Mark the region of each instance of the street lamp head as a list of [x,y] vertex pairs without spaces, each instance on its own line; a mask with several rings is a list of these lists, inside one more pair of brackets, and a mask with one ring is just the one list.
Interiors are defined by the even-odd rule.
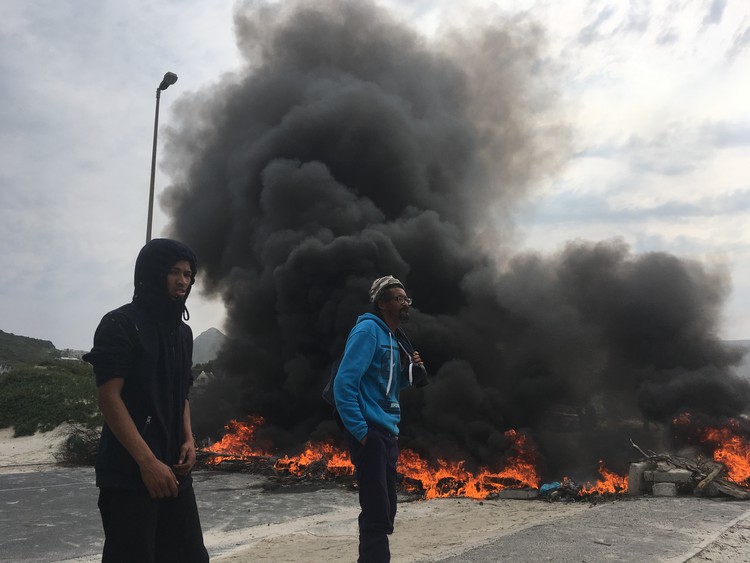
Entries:
[[163,79],[159,86],[159,90],[166,90],[170,85],[174,84],[177,80],[177,75],[171,72],[166,72]]

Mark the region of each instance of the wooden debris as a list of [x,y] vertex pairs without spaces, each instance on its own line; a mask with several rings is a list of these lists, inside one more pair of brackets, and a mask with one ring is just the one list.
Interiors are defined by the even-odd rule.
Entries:
[[696,487],[696,489],[701,490],[705,489],[706,486],[719,476],[719,474],[723,471],[723,467],[718,466],[706,477],[700,481]]
[[670,454],[661,454],[651,451],[645,451],[631,440],[631,445],[643,455],[643,460],[657,463],[661,469],[667,471],[671,468],[677,468],[687,470],[691,472],[696,494],[702,494],[710,483],[719,492],[740,500],[750,500],[750,490],[725,479],[719,476],[726,470],[722,464],[700,457],[694,460]]
[[746,500],[750,499],[750,492],[735,484],[723,479],[715,479],[713,482],[719,491],[740,500]]

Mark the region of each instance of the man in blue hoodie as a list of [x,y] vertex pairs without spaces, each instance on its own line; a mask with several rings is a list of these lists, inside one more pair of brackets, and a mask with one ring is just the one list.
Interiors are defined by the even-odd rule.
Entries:
[[348,338],[342,360],[334,382],[334,395],[337,409],[343,422],[358,482],[361,511],[359,518],[359,563],[390,562],[388,534],[392,534],[397,507],[396,488],[396,467],[399,453],[397,440],[400,417],[399,392],[411,384],[412,364],[422,366],[421,358],[416,350],[410,357],[395,335],[401,324],[408,321],[411,300],[407,295],[403,284],[391,275],[375,279],[370,290],[370,300],[373,304],[374,313],[367,313],[359,317]]

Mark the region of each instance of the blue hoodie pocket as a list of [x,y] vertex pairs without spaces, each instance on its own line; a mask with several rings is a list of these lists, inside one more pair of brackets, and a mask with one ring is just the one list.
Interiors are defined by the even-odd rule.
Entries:
[[385,413],[392,414],[396,414],[396,415],[400,414],[400,406],[399,402],[386,399],[378,400],[378,404]]

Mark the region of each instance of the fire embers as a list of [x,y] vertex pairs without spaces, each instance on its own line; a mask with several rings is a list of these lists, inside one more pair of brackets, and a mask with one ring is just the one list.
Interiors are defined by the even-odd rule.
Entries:
[[549,501],[575,501],[584,498],[589,499],[612,498],[628,492],[628,476],[621,476],[607,469],[603,461],[600,461],[599,470],[600,477],[595,484],[588,482],[581,486],[566,475],[561,482],[546,483],[539,488],[539,498]]
[[600,495],[626,493],[628,489],[628,476],[620,476],[606,468],[604,462],[600,460],[599,471],[601,478],[594,485],[587,483],[582,487],[580,495],[589,495],[598,494]]
[[[536,498],[545,487],[540,488],[541,481],[537,472],[538,455],[534,445],[525,434],[509,429],[505,434],[510,446],[505,456],[505,467],[499,471],[482,467],[474,471],[467,470],[463,461],[449,461],[441,459],[429,461],[408,448],[402,448],[398,464],[401,492],[413,498],[426,499],[453,497],[463,497],[481,500],[497,498]],[[275,477],[277,484],[297,483],[302,480],[353,482],[354,468],[347,453],[330,443],[306,443],[303,451],[297,455],[277,455],[272,448],[258,446],[258,430],[265,424],[261,416],[251,416],[246,422],[231,421],[222,440],[202,450],[199,457],[204,466],[226,470],[251,472]],[[555,487],[556,493],[545,498],[551,500],[572,497],[578,498],[622,493],[627,490],[627,477],[621,477],[607,470],[602,462],[599,469],[602,478],[594,485],[579,486],[566,477],[562,486]]]
[[354,469],[348,454],[329,443],[306,443],[304,451],[296,456],[278,456],[267,447],[257,445],[257,431],[265,422],[262,416],[249,416],[246,422],[232,420],[225,428],[226,433],[221,440],[202,450],[200,458],[204,465],[225,469],[245,470],[256,473],[277,475],[281,473],[304,478],[332,478],[353,475]]
[[[750,499],[750,441],[744,436],[743,421],[732,419],[725,420],[719,425],[707,426],[704,419],[684,413],[674,419],[673,426],[677,439],[694,445],[701,451],[694,460],[681,456],[643,451],[637,444],[631,443],[644,457],[641,461],[630,464],[629,475],[622,476],[607,468],[604,461],[600,461],[598,470],[600,477],[596,482],[580,485],[566,475],[561,481],[542,484],[538,472],[538,454],[528,435],[509,429],[504,434],[510,445],[504,456],[504,466],[500,471],[482,467],[473,471],[467,470],[465,461],[429,460],[411,449],[402,448],[398,464],[401,492],[414,498],[427,499],[450,497],[463,497],[481,500],[497,498],[538,498],[551,501],[615,498],[626,493],[632,496],[647,494],[671,496],[681,493],[711,496],[722,494],[741,499]],[[272,444],[265,443],[257,431],[264,426],[264,418],[251,415],[246,421],[232,421],[225,427],[226,433],[220,441],[200,451],[199,459],[204,466],[237,471],[244,471],[276,477],[276,484],[318,481],[338,481],[353,484],[354,469],[348,454],[330,442],[307,442],[298,455],[279,455]]]
[[225,459],[246,459],[252,457],[267,457],[271,454],[257,446],[255,437],[257,429],[265,423],[264,418],[260,416],[249,416],[246,422],[232,420],[224,427],[225,433],[222,439],[204,450],[207,453],[217,456],[206,460],[206,465],[217,465]]
[[432,465],[411,450],[405,449],[401,451],[397,470],[404,476],[403,486],[407,491],[422,494],[427,499],[458,496],[479,499],[486,499],[505,489],[538,488],[540,483],[536,468],[536,451],[525,436],[509,429],[504,435],[513,442],[510,452],[506,459],[506,466],[502,471],[494,472],[482,467],[473,473],[466,470],[462,461],[450,462],[439,459]]
[[[500,471],[492,471],[482,468],[473,473],[464,469],[464,462],[450,462],[438,459],[434,463],[430,463],[412,450],[402,449],[398,464],[401,481],[402,492],[426,499],[457,496],[479,499],[486,499],[505,489],[538,488],[540,481],[536,471],[536,451],[525,436],[513,430],[504,433],[512,444],[506,459],[506,467]],[[238,471],[245,471],[279,477],[288,475],[295,478],[328,480],[354,476],[354,469],[348,454],[331,443],[319,443],[307,442],[302,452],[293,456],[276,454],[272,448],[258,445],[258,430],[265,424],[262,416],[250,416],[246,422],[232,420],[225,428],[226,433],[221,440],[201,450],[199,458],[203,466]]]

